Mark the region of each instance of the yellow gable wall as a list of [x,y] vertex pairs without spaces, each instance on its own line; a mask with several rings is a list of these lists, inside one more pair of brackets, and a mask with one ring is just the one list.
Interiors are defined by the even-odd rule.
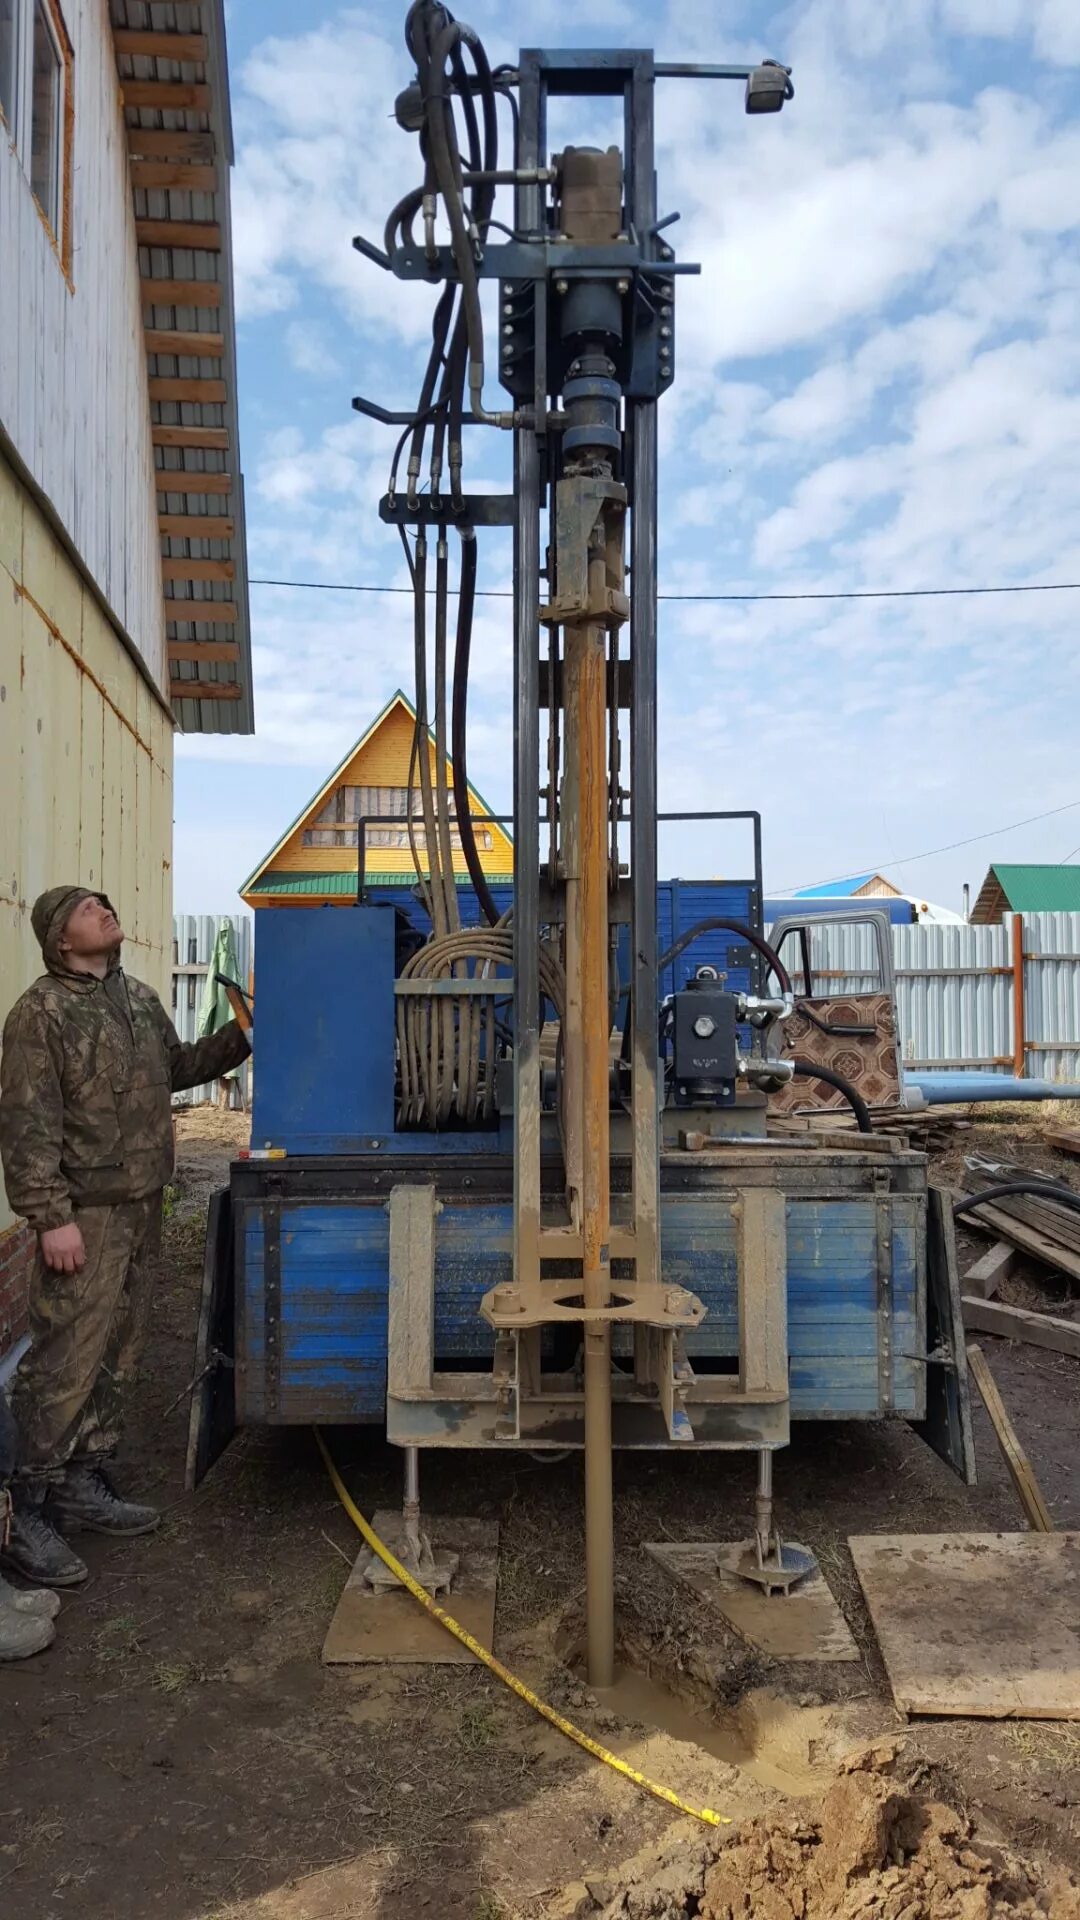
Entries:
[[[405,788],[408,784],[415,722],[406,708],[397,701],[370,738],[345,766],[333,788],[327,792],[303,819],[266,868],[266,874],[340,872],[355,868],[358,861],[354,847],[304,846],[304,832],[312,826],[338,786]],[[513,875],[513,843],[499,827],[490,828],[493,844],[490,850],[479,849],[483,871],[493,876]],[[411,849],[368,845],[367,866],[370,872],[414,874]],[[467,869],[463,853],[454,851],[454,870],[464,874]],[[429,762],[433,776],[437,762],[434,745],[429,743]]]

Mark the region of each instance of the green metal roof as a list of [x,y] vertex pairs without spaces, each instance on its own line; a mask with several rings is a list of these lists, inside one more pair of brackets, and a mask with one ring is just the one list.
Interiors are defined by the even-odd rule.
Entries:
[[[357,871],[355,867],[351,870],[331,872],[270,873],[247,889],[250,894],[258,896],[341,897],[354,897],[357,889]],[[366,887],[392,887],[408,889],[416,886],[416,875],[413,871],[383,872],[368,871],[365,876]],[[467,874],[457,874],[454,879],[459,887],[470,887],[471,881]],[[488,875],[495,882],[508,880],[510,875]]]
[[1006,897],[1010,911],[1021,912],[1080,911],[1080,865],[1044,865],[996,864],[990,869]]

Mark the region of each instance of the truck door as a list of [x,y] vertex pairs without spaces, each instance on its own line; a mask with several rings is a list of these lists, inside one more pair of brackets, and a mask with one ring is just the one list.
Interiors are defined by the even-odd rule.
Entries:
[[[783,1055],[829,1067],[852,1084],[871,1108],[895,1108],[903,1105],[903,1081],[896,1017],[895,983],[889,915],[880,909],[868,908],[819,916],[784,915],[774,922],[769,938],[792,976],[797,1012],[783,1027]],[[801,1077],[770,1098],[770,1109],[780,1113],[847,1108],[843,1095],[828,1085]]]

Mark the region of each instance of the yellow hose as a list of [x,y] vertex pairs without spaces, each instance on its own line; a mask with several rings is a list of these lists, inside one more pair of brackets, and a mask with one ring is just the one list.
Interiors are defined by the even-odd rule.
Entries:
[[665,1804],[710,1826],[731,1825],[731,1819],[708,1808],[689,1806],[671,1790],[655,1782],[591,1738],[544,1702],[452,1617],[433,1598],[407,1571],[376,1535],[349,1495],[319,1430],[314,1430],[315,1439],[341,1504],[373,1553],[433,1617],[526,1704],[580,1748]]

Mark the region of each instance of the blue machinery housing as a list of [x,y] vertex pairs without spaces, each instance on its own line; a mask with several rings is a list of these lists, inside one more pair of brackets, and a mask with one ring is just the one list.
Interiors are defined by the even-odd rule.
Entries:
[[[512,1276],[512,1146],[507,1115],[490,1129],[440,1134],[395,1131],[393,1005],[400,909],[389,901],[352,908],[272,909],[258,915],[257,966],[260,1041],[252,1136],[254,1150],[285,1155],[235,1163],[229,1193],[216,1201],[203,1341],[236,1356],[203,1420],[194,1477],[204,1470],[234,1422],[221,1390],[235,1383],[235,1420],[242,1424],[381,1423],[400,1444],[551,1447],[581,1444],[571,1329],[543,1329],[540,1382],[512,1408],[498,1368],[498,1335],[480,1314],[481,1299]],[[775,1446],[788,1440],[788,1419],[906,1418],[959,1470],[971,1478],[970,1432],[947,1355],[959,1304],[950,1228],[920,1155],[735,1140],[701,1157],[671,1146],[661,1163],[662,1274],[701,1299],[705,1317],[684,1335],[686,1429],[675,1433],[689,1447]],[[741,1254],[770,1218],[783,1248],[783,1294],[771,1333],[784,1341],[783,1390],[740,1399]],[[615,1334],[614,1439],[626,1448],[672,1445],[671,1423],[634,1388],[632,1330]],[[660,887],[661,943],[703,914],[699,889]],[[741,916],[751,903],[745,889],[721,889],[709,904]]]

